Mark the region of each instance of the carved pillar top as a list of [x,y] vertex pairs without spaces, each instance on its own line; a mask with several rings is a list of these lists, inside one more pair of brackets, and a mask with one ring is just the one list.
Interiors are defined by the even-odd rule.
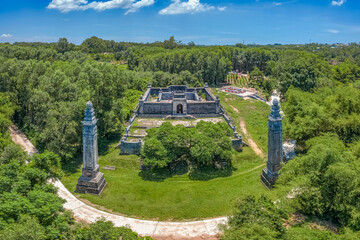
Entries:
[[83,125],[95,125],[97,123],[97,119],[95,118],[95,114],[92,102],[90,101],[88,101],[86,107],[84,121],[82,121]]
[[269,118],[270,121],[281,121],[283,119],[280,114],[280,108],[278,99],[274,99],[272,103],[271,112],[268,118]]

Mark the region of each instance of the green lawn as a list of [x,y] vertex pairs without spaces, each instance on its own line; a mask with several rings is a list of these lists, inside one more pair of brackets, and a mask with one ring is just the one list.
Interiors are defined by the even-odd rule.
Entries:
[[[113,144],[107,153],[99,158],[100,169],[105,175],[107,186],[101,196],[79,194],[75,193],[78,198],[86,200],[90,202],[100,209],[128,216],[146,219],[171,220],[180,220],[201,219],[229,215],[237,198],[246,194],[266,194],[275,200],[277,191],[269,191],[260,183],[260,175],[266,159],[258,158],[249,147],[244,147],[243,153],[234,153],[233,161],[234,171],[225,173],[224,172],[198,173],[196,179],[203,179],[208,176],[210,180],[191,180],[187,173],[171,176],[167,175],[149,180],[148,175],[141,174],[139,167],[139,156],[119,156],[119,149],[115,149]],[[261,148],[266,150],[267,128],[267,115],[270,108],[265,104],[253,101],[245,101],[235,96],[229,96],[235,99],[225,102],[224,98],[230,98],[224,94],[219,93],[223,105],[239,127],[237,119],[238,115],[231,109],[230,104],[239,109],[241,117],[246,121],[248,131]],[[62,180],[64,184],[72,193],[75,189],[76,183],[81,174],[81,158],[77,161],[63,167],[66,173]],[[106,165],[115,166],[116,170],[105,170],[101,168]]]
[[[253,99],[245,100],[237,96],[212,89],[213,95],[219,95],[221,101],[221,105],[225,108],[226,111],[230,116],[233,122],[236,126],[238,132],[241,132],[239,121],[239,115],[245,121],[247,130],[253,139],[262,150],[267,154],[267,145],[268,123],[268,119],[267,117],[270,113],[270,106],[263,102],[254,100]],[[240,114],[236,113],[229,105],[233,106],[239,110]]]
[[[265,162],[253,153],[251,149],[247,148],[241,153],[236,153],[234,156],[233,164],[236,169],[230,177],[220,177],[205,181],[190,180],[188,174],[178,175],[167,178],[160,182],[143,180],[139,174],[139,158],[136,156],[120,156],[118,149],[112,148],[105,156],[101,156],[99,162],[101,167],[108,165],[115,166],[116,170],[107,170],[101,169],[105,176],[108,185],[101,196],[79,194],[75,194],[75,196],[85,199],[103,209],[100,205],[105,207],[107,211],[115,212],[130,216],[148,219],[171,220],[198,219],[219,216],[223,216],[231,213],[231,209],[234,202],[238,197],[247,193],[259,194],[264,193],[270,194],[260,182],[260,175],[262,167],[258,167]],[[79,162],[71,164],[74,166],[63,166],[69,173],[61,179],[65,186],[72,192],[74,192],[78,177],[82,174]]]

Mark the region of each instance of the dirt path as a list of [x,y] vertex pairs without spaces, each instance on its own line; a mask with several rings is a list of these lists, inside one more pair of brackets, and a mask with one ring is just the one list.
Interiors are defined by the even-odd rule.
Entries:
[[[251,137],[251,136],[248,132],[246,128],[246,125],[244,120],[240,117],[239,116],[240,125],[241,129],[245,136],[249,145],[253,150],[256,154],[262,158],[264,157],[264,153],[263,152],[257,145]],[[230,106],[236,113],[240,113],[238,109],[231,105]]]
[[[117,215],[102,211],[90,206],[76,198],[59,180],[51,181],[51,183],[58,188],[58,196],[66,200],[64,207],[66,209],[72,211],[75,219],[87,222],[94,222],[103,217],[107,220],[113,222],[116,227],[124,226],[128,226],[135,232],[142,236],[150,236],[156,239],[167,240],[200,240],[204,239],[209,240],[215,240],[220,232],[218,225],[227,223],[227,217],[222,217],[198,221],[186,222],[166,222],[141,220]],[[39,153],[33,145],[21,131],[17,127],[13,125],[10,129],[11,136],[14,142],[19,145],[30,155]]]
[[21,148],[25,151],[30,155],[37,154],[38,152],[37,150],[30,141],[25,135],[24,133],[20,131],[16,125],[12,125],[9,129],[10,130],[10,134],[12,138],[13,142],[21,146]]

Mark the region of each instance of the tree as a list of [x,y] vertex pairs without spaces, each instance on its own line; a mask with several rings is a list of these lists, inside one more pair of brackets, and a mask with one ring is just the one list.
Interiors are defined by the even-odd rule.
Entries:
[[291,85],[304,91],[310,91],[316,88],[318,81],[322,78],[329,78],[330,74],[330,67],[328,63],[314,54],[306,53],[307,52],[291,51],[290,50],[284,52],[280,55],[279,59],[276,63],[276,65],[272,72],[273,76],[279,83],[279,89],[284,97]]
[[264,74],[258,67],[254,67],[253,71],[251,71],[250,76],[250,81],[253,81],[255,85],[261,85],[257,82],[262,82],[264,79]]
[[87,226],[79,227],[75,232],[75,236],[77,240],[101,240],[105,239],[112,240],[116,240],[120,239],[127,240],[136,240],[140,239],[147,240],[152,240],[152,237],[139,237],[136,233],[131,231],[129,228],[123,227],[114,227],[113,223],[109,221],[105,221],[104,219],[100,219],[100,220]]
[[344,83],[352,83],[357,79],[359,79],[360,75],[360,69],[356,64],[352,64],[348,61],[346,61],[346,62],[338,64],[332,68],[332,78],[336,81],[338,81]]
[[296,209],[306,214],[312,215],[316,215],[322,218],[330,218],[335,222],[339,222],[355,231],[359,231],[360,221],[360,210],[356,199],[358,198],[360,189],[360,179],[357,173],[360,169],[360,167],[353,155],[347,151],[345,145],[333,134],[328,134],[323,136],[311,139],[306,142],[306,147],[307,153],[298,157],[291,161],[282,168],[276,186],[286,189],[285,191],[292,192],[294,199],[289,202]]
[[[221,239],[263,239],[261,238],[270,239],[278,239],[285,233],[285,229],[283,225],[283,218],[286,218],[286,213],[275,205],[271,200],[264,196],[257,197],[249,195],[241,198],[237,201],[233,215],[229,217],[229,222],[224,228],[224,235]],[[240,238],[236,238],[237,235]]]
[[45,152],[41,154],[37,154],[33,156],[31,165],[29,166],[32,166],[43,171],[47,174],[47,177],[53,179],[61,177],[62,173],[61,169],[61,165],[59,156],[52,152],[50,152],[46,150]]
[[106,51],[107,50],[106,46],[106,42],[102,39],[99,38],[95,36],[92,36],[92,37],[85,40],[83,42],[80,47],[81,47],[82,51],[83,51],[87,53],[102,53]]
[[173,49],[177,47],[177,43],[174,37],[175,36],[172,36],[168,39],[170,40],[165,40],[164,43],[164,48],[167,49]]
[[354,86],[342,84],[334,88],[328,88],[326,87],[317,89],[314,93],[303,92],[298,89],[290,88],[287,93],[287,101],[282,105],[286,116],[284,124],[284,131],[286,136],[297,140],[301,144],[312,137],[319,136],[324,133],[331,132],[335,132],[339,136],[341,140],[347,143],[352,143],[360,140],[360,111],[359,104],[360,92]]
[[194,168],[202,168],[213,167],[217,163],[221,163],[226,162],[229,167],[231,166],[232,144],[230,139],[231,131],[226,123],[215,123],[200,121],[195,128],[187,128],[182,125],[173,126],[168,122],[163,123],[158,129],[149,129],[145,141],[144,147],[142,150],[142,155],[144,158],[144,163],[150,165],[155,168],[160,168],[169,167],[179,162],[185,162],[190,166]]
[[58,42],[56,44],[56,50],[60,53],[64,53],[72,50],[74,46],[73,44],[69,43],[67,39],[65,38],[59,38]]
[[22,215],[17,223],[15,223],[8,225],[5,229],[1,230],[0,231],[0,239],[15,240],[21,239],[36,240],[43,240],[47,239],[46,236],[45,229],[39,223],[37,219],[37,218],[29,216],[30,215]]

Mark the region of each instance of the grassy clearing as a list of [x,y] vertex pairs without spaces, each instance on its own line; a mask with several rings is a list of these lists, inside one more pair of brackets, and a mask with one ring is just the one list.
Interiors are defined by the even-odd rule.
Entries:
[[[171,220],[200,219],[219,216],[223,216],[231,213],[232,206],[237,198],[242,195],[249,193],[256,194],[274,194],[265,189],[259,180],[263,162],[263,160],[257,157],[250,148],[245,148],[243,153],[234,153],[233,164],[236,170],[228,177],[219,177],[206,181],[198,181],[190,180],[188,174],[177,175],[166,178],[161,181],[147,181],[142,179],[139,169],[139,158],[136,156],[120,156],[118,149],[110,148],[110,151],[105,155],[99,158],[100,168],[107,165],[116,166],[116,171],[100,169],[105,174],[106,180],[108,185],[101,196],[79,194],[75,194],[78,198],[88,200],[100,209],[104,209],[110,212],[120,213],[124,215],[146,219]],[[76,162],[63,167],[67,174],[62,180],[65,186],[72,192],[74,191],[78,178],[81,174],[81,158]]]
[[[250,99],[248,100],[244,100],[237,96],[212,89],[212,90],[215,95],[219,95],[222,105],[230,116],[234,124],[236,125],[237,131],[241,132],[239,116],[245,121],[247,130],[253,139],[262,150],[267,154],[267,143],[268,125],[268,121],[267,117],[270,113],[270,106],[263,102]],[[240,114],[236,113],[231,107],[232,106],[239,110]]]
[[[188,173],[169,174],[165,172],[154,178],[144,174],[139,169],[139,156],[119,156],[119,149],[114,149],[114,145],[111,145],[108,151],[99,157],[100,170],[104,173],[108,185],[101,196],[75,194],[75,196],[92,204],[100,209],[128,216],[146,219],[169,220],[190,220],[222,216],[230,214],[236,199],[244,194],[252,194],[256,195],[265,194],[275,200],[277,191],[269,191],[260,183],[260,175],[266,161],[257,156],[250,148],[245,147],[243,153],[234,153],[233,160],[233,171],[227,172],[213,171],[197,172],[196,180],[192,180]],[[267,115],[270,110],[266,104],[255,101],[245,101],[235,96],[227,95],[213,91],[220,96],[222,104],[231,116],[239,129],[239,115],[232,110],[230,105],[239,109],[240,115],[246,123],[248,131],[252,137],[262,149],[267,150]],[[66,174],[61,181],[72,193],[75,189],[76,183],[81,174],[81,158],[76,161],[63,167]],[[105,170],[101,168],[108,165],[115,166],[116,170]]]

